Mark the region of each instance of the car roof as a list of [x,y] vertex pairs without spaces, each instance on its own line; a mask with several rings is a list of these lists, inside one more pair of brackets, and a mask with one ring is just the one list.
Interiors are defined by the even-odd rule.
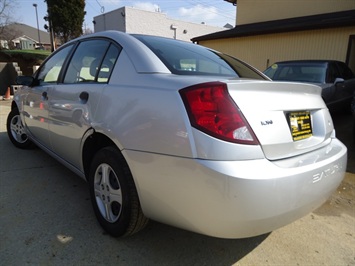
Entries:
[[325,63],[336,62],[343,63],[343,62],[336,60],[312,60],[314,59],[307,60],[303,59],[305,60],[295,60],[281,61],[273,63],[275,64],[301,64],[312,63],[310,64],[317,63]]

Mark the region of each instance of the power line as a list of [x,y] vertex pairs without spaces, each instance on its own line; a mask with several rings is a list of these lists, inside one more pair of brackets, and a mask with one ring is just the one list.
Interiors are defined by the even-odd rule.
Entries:
[[97,2],[101,9],[101,13],[104,13],[105,11],[105,10],[104,6],[101,5],[98,0],[95,1]]
[[[231,19],[235,19],[235,15],[227,15],[225,14],[225,10],[220,9],[220,8],[215,6],[215,3],[217,1],[205,1],[193,0],[189,0],[187,1],[193,4],[191,5],[195,5],[194,1],[195,2],[200,5],[206,7],[206,8],[213,7],[217,9],[217,12],[214,12],[209,10],[208,12],[213,13],[226,18]],[[210,3],[213,2],[215,2],[214,3]]]

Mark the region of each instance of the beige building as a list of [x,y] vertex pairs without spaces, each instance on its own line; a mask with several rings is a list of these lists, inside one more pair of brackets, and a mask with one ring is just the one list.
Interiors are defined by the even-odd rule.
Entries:
[[355,73],[355,0],[225,0],[237,6],[236,26],[231,30],[195,37],[192,41],[234,56],[249,63],[262,71],[273,63],[278,61],[300,59],[331,59],[346,62]]

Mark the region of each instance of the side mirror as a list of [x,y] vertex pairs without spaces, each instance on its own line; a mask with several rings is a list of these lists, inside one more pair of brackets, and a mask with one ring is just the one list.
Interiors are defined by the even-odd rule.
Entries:
[[345,80],[342,78],[336,78],[334,82],[335,85],[339,83],[344,83]]
[[16,78],[16,82],[18,85],[29,86],[33,86],[34,84],[35,79],[31,76],[19,76]]

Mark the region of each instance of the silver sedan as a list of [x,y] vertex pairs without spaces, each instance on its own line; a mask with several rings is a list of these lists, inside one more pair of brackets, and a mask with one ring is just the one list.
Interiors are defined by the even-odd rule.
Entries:
[[82,37],[67,43],[49,57],[32,77],[18,77],[18,83],[24,86],[16,93],[7,121],[8,135],[13,144],[20,148],[28,148],[36,144],[88,182],[94,212],[101,226],[112,236],[131,235],[144,227],[150,219],[203,234],[223,238],[243,238],[270,232],[303,216],[323,204],[341,182],[346,168],[347,148],[336,138],[331,116],[321,96],[321,87],[305,84],[273,82],[254,68],[234,58],[198,45],[154,36],[132,35],[114,31],[108,31]]

